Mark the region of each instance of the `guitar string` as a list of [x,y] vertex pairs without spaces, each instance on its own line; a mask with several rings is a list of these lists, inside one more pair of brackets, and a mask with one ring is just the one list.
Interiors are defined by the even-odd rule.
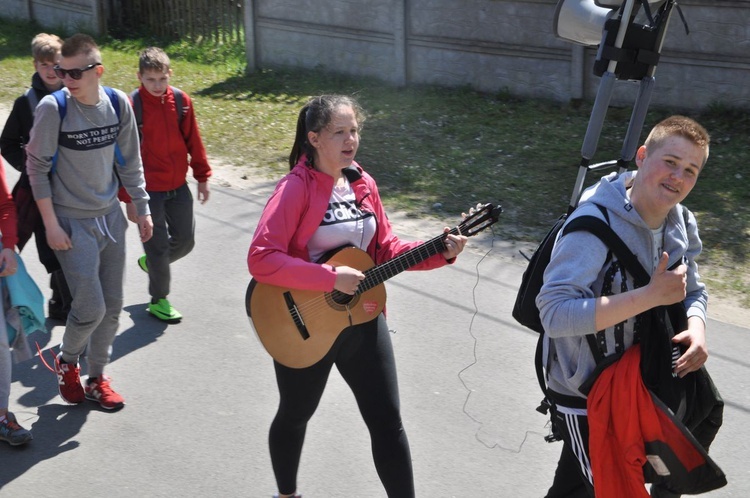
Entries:
[[[430,256],[430,247],[434,250],[436,254],[445,248],[443,243],[444,233],[379,266],[369,275],[382,278],[381,283],[387,279],[426,259]],[[330,308],[327,297],[333,293],[325,293],[303,303],[296,303],[295,307],[298,314],[302,320],[311,318],[322,312],[327,312]],[[489,211],[478,211],[476,217],[466,219],[457,226],[451,229],[449,233],[454,234],[463,233],[469,235],[474,235],[485,229],[490,218]],[[401,264],[402,261],[407,261],[414,256],[413,263],[405,265]],[[396,265],[399,271],[393,272],[387,269]],[[422,258],[417,259],[416,255]]]
[[[419,262],[423,261],[430,256],[430,246],[435,246],[435,251],[439,250],[437,243],[439,238],[436,238],[382,265],[379,270],[376,266],[367,273],[366,281],[371,279],[381,283],[392,276],[401,272]],[[315,317],[319,314],[328,312],[330,308],[328,297],[334,293],[325,293],[302,303],[297,303],[296,308],[297,312],[303,320]],[[367,287],[353,296],[352,300],[356,299],[360,295],[374,287]],[[409,264],[411,259],[413,264]],[[343,293],[340,294],[347,296]]]
[[[442,243],[442,236],[439,236],[383,264],[373,268],[364,273],[368,273],[366,280],[372,279],[381,282],[428,258],[431,254],[430,247],[436,255],[444,246]],[[296,303],[296,311],[305,318],[311,318],[322,312],[326,312],[330,309],[328,298],[332,293],[325,293],[302,303]],[[362,292],[369,290],[373,287],[369,287]],[[356,298],[361,292],[351,298]]]
[[465,400],[462,409],[463,413],[478,426],[474,436],[477,441],[488,449],[497,449],[511,453],[520,454],[528,438],[532,435],[544,436],[546,435],[536,431],[525,430],[523,439],[517,447],[507,447],[497,442],[490,444],[487,443],[479,436],[485,424],[480,420],[469,413],[468,407],[473,391],[468,385],[461,376],[467,371],[478,364],[478,340],[473,330],[474,322],[479,313],[479,310],[476,297],[476,292],[479,286],[481,274],[478,268],[494,249],[496,235],[494,227],[490,227],[492,234],[489,250],[479,259],[475,266],[476,279],[472,291],[472,298],[474,309],[469,325],[469,333],[473,341],[473,360],[456,374],[457,377],[467,392]]

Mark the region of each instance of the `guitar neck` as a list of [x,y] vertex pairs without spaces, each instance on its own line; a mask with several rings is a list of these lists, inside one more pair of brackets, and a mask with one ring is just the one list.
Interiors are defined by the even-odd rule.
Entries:
[[[376,266],[365,271],[365,279],[361,282],[357,293],[360,294],[379,285],[389,279],[437,254],[446,250],[445,239],[447,234],[444,233],[404,253],[389,261]],[[453,228],[449,233],[454,234],[458,234],[458,228]]]

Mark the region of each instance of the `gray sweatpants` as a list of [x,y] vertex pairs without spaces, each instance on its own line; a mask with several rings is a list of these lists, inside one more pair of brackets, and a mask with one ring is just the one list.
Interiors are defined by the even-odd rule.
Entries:
[[60,225],[70,237],[73,247],[69,250],[56,252],[71,292],[72,302],[61,346],[62,358],[65,362],[76,363],[87,347],[88,375],[93,378],[101,375],[110,358],[112,345],[119,326],[119,317],[123,304],[123,282],[125,258],[125,232],[127,228],[127,221],[119,206],[104,217],[80,219],[58,217]]

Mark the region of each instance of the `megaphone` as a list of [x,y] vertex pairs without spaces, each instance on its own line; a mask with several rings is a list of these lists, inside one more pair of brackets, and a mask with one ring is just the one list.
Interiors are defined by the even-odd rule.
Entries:
[[[624,2],[623,0],[559,0],[556,9],[554,20],[554,31],[555,35],[565,40],[584,45],[593,46],[600,44],[604,27],[607,20],[615,16],[618,10]],[[667,0],[640,0],[641,4],[649,7],[651,11],[656,9]]]
[[559,0],[554,17],[554,32],[557,37],[583,45],[592,46],[600,44],[604,25],[607,20],[615,15],[617,8],[596,6],[595,0]]

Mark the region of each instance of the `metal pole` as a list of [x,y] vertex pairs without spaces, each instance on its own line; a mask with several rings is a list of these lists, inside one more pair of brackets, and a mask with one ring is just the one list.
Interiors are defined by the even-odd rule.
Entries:
[[254,0],[244,0],[244,23],[245,45],[246,59],[247,63],[246,72],[251,73],[258,69],[257,64],[256,50],[255,23]]

